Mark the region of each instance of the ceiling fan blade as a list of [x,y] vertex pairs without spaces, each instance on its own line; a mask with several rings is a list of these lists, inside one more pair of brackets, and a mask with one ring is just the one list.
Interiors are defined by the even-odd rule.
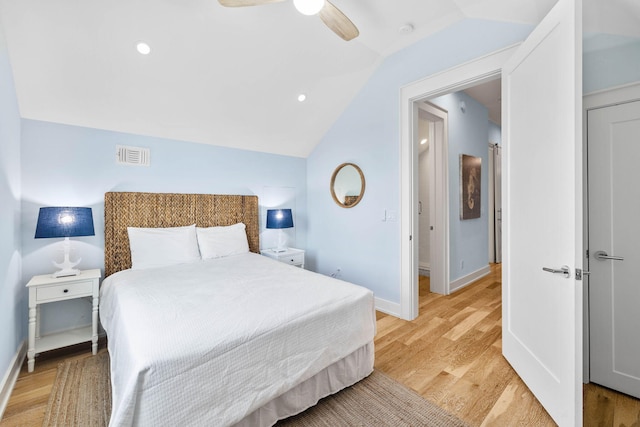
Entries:
[[218,0],[221,5],[227,7],[236,7],[255,6],[260,5],[281,2],[285,0]]
[[327,0],[325,0],[325,4],[319,13],[319,15],[323,22],[336,34],[346,41],[352,40],[359,35],[359,31],[355,25],[340,10]]

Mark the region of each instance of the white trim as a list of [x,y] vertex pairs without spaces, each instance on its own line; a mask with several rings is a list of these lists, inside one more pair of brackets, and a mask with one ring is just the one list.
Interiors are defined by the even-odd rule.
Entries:
[[485,266],[467,275],[457,279],[451,282],[450,287],[450,292],[452,293],[457,291],[469,285],[475,281],[490,274],[491,270],[490,265]]
[[[432,175],[430,180],[433,184],[433,188],[430,192],[430,199],[429,208],[432,213],[430,222],[434,227],[430,235],[430,263],[429,267],[431,280],[430,285],[431,292],[448,295],[448,263],[446,259],[448,252],[448,209],[444,208],[449,206],[448,163],[448,112],[437,106],[428,102],[414,102],[414,109],[426,112],[435,124],[436,136],[432,141],[433,146],[432,153]],[[419,185],[414,185],[419,182],[420,167],[414,162],[414,170],[415,174],[413,183],[415,188],[413,212],[417,212],[418,194]],[[414,214],[414,233],[417,237],[415,241],[416,260],[419,256],[419,245],[420,237],[418,216]],[[418,146],[414,138],[413,155],[415,159],[419,159]],[[413,115],[414,126],[419,120],[418,115]],[[415,110],[413,114],[419,114]],[[417,301],[417,292],[415,296]]]
[[424,276],[431,277],[431,268],[430,263],[429,263],[423,262],[425,263],[419,263],[418,271],[418,275],[420,276]]
[[[583,153],[587,154],[588,134],[588,111],[611,106],[640,100],[640,82],[635,82],[590,93],[583,96]],[[583,293],[583,383],[590,383],[590,374],[589,370],[590,362],[590,328],[589,307],[590,275],[583,275]],[[585,250],[588,248],[588,236],[589,230],[588,211],[588,185],[583,185],[583,210],[584,214],[583,229],[583,240],[586,244]],[[583,182],[588,184],[588,177],[587,156],[583,155]],[[585,251],[583,255],[583,265],[586,269],[589,264]]]
[[401,318],[400,304],[376,297],[375,300],[375,309],[384,313],[397,317]]
[[583,108],[585,112],[590,109],[601,108],[622,103],[631,102],[636,100],[640,100],[640,81],[590,93],[583,96]]
[[419,265],[419,269],[430,270],[430,263],[428,262],[420,262]]
[[18,348],[0,385],[0,421],[2,418],[5,410],[8,404],[11,395],[27,353],[27,342],[25,339]]
[[[412,83],[400,88],[400,159],[401,189],[400,193],[401,245],[400,251],[401,283],[401,311],[403,319],[412,320],[418,316],[418,286],[416,262],[417,252],[417,239],[411,239],[416,228],[414,214],[417,203],[416,190],[414,185],[416,172],[413,139],[414,126],[413,117],[415,102],[428,98],[453,92],[497,78],[501,75],[503,63],[511,56],[519,44],[516,44]],[[449,282],[449,206],[447,193],[447,202],[443,207],[445,212],[443,216],[445,240],[444,261],[445,284]]]

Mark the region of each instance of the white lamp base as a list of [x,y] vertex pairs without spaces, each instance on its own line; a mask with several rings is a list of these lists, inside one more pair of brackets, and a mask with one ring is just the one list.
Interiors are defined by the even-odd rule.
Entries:
[[286,241],[287,239],[285,234],[282,229],[278,229],[278,240],[277,247],[272,250],[277,253],[285,252],[289,249],[286,246]]
[[64,259],[62,263],[57,263],[52,260],[53,266],[62,269],[52,274],[54,278],[78,275],[81,273],[80,270],[73,268],[81,262],[81,259],[79,259],[75,262],[71,262],[69,259],[70,245],[70,241],[68,237],[66,237],[63,243],[64,247]]

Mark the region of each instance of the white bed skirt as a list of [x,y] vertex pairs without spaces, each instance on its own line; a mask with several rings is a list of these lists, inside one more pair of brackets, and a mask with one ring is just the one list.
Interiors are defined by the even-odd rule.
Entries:
[[277,421],[300,413],[314,405],[321,399],[352,385],[371,374],[373,370],[374,358],[374,344],[370,342],[349,355],[324,369],[317,374],[264,405],[233,426],[236,427],[266,427],[273,426]]

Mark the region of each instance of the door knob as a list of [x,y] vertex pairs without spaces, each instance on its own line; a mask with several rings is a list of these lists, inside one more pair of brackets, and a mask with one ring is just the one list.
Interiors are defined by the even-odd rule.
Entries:
[[598,251],[594,253],[594,257],[599,260],[612,260],[623,261],[625,257],[615,256],[612,255],[610,257],[605,251]]
[[556,274],[560,274],[564,275],[565,279],[570,277],[570,271],[568,266],[564,265],[559,269],[555,269],[553,268],[543,267],[543,271],[550,272]]

